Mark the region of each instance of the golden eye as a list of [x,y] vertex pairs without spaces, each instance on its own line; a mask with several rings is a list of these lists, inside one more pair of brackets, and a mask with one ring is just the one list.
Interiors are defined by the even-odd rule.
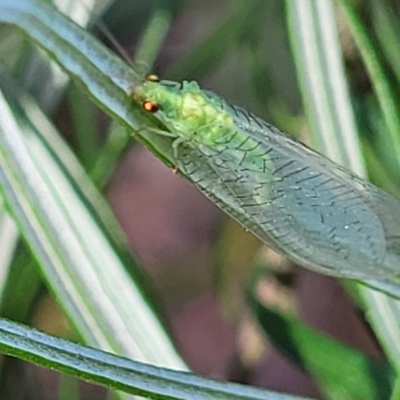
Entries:
[[147,75],[145,79],[150,82],[160,82],[160,77],[159,79],[158,75],[154,74],[150,74],[148,75]]
[[142,104],[143,109],[147,112],[153,113],[157,112],[160,108],[159,104],[152,101],[144,101]]

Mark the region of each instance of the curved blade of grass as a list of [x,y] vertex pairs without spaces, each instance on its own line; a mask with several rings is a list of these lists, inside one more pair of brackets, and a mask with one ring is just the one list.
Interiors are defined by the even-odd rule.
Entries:
[[2,116],[0,123],[0,188],[7,204],[18,224],[21,232],[39,261],[44,275],[83,337],[89,343],[148,362],[185,368],[148,304],[144,300],[139,289],[135,286],[98,225],[85,208],[69,180],[63,173],[62,168],[20,115],[13,116],[13,111],[2,96],[0,99],[0,112]]
[[2,288],[0,307],[0,315],[5,318],[11,319],[18,322],[24,323],[28,321],[34,308],[35,301],[43,288],[43,280],[36,262],[31,253],[23,242],[20,239],[16,248],[15,255],[10,266],[5,283],[4,288]]
[[43,144],[51,153],[56,160],[57,164],[62,168],[64,173],[73,184],[75,189],[83,200],[96,220],[101,226],[103,231],[111,238],[115,241],[115,244],[121,252],[127,244],[125,237],[106,201],[99,194],[96,188],[88,179],[85,171],[59,134],[32,98],[21,90],[8,74],[0,72],[0,85],[9,101],[12,101],[13,110],[20,116],[20,120],[25,122]]
[[371,9],[371,15],[379,43],[386,58],[390,64],[398,82],[400,82],[400,55],[398,50],[400,46],[400,35],[398,29],[398,20],[396,16],[396,13],[392,6],[387,0],[375,1],[369,1]]
[[5,289],[8,272],[12,261],[17,244],[18,238],[19,237],[17,229],[13,221],[5,210],[4,205],[2,201],[0,201],[0,247],[1,251],[0,264],[0,303],[3,296],[3,290]]
[[180,400],[210,400],[214,399],[229,400],[294,400],[307,399],[294,396],[285,395],[237,384],[221,382],[200,378],[190,374],[156,367],[136,362],[105,352],[57,338],[9,321],[0,319],[0,350],[5,353],[45,367],[68,373],[88,381],[130,393],[157,399]]
[[343,71],[343,62],[341,56],[340,44],[337,39],[337,32],[331,1],[324,0],[317,3],[310,1],[297,2],[293,0],[287,0],[289,16],[289,27],[292,43],[304,105],[311,128],[314,144],[330,158],[349,167],[358,174],[365,174],[364,164],[359,152],[359,145],[355,121],[349,98],[349,94],[345,77]]
[[[345,82],[343,66],[341,61],[339,52],[332,52],[329,59],[325,53],[331,52],[330,42],[324,42],[325,36],[320,32],[330,33],[335,36],[334,40],[338,41],[335,24],[327,24],[327,17],[334,21],[333,5],[327,0],[319,2],[307,1],[298,2],[293,0],[287,2],[290,19],[291,38],[297,63],[300,82],[307,82],[313,78],[308,75],[319,73],[324,69],[327,75],[333,75],[333,77],[328,76],[320,81],[314,92],[314,86],[302,86],[302,92],[307,112],[313,114],[309,117],[319,123],[312,124],[313,129],[326,125],[334,124],[338,130],[331,130],[325,140],[320,141],[324,145],[321,149],[325,154],[329,154],[331,158],[360,173],[361,161],[353,162],[362,158],[356,146],[349,146],[343,142],[343,136],[354,135],[354,123],[348,124],[348,120],[339,113],[339,108],[346,108],[351,116],[352,110],[348,93],[344,92],[337,103],[331,98],[336,95],[336,85],[332,86],[333,78]],[[386,351],[386,353],[396,367],[400,368],[400,313],[400,304],[398,300],[391,298],[386,295],[359,285],[358,290],[364,300],[368,318]],[[399,283],[395,282],[388,284],[371,280],[367,283],[381,291],[387,289],[391,294],[400,299]],[[326,61],[334,56],[339,58],[339,62],[334,64],[336,68],[330,68]],[[329,99],[330,109],[321,108],[319,104],[325,98]],[[330,146],[330,142],[338,143],[335,149]],[[341,124],[332,120],[332,113],[337,121],[342,120]],[[340,149],[345,152],[346,158],[342,156]],[[324,90],[323,96],[319,93]],[[314,131],[317,136],[319,131]],[[309,96],[307,92],[313,92]],[[308,47],[308,51],[303,50]]]
[[[171,22],[171,12],[165,9],[161,9],[154,12],[149,21],[142,34],[139,42],[136,47],[134,63],[138,65],[143,71],[148,73],[152,68],[166,35],[169,30]],[[90,173],[91,177],[98,187],[103,187],[111,176],[119,162],[123,153],[129,148],[131,141],[125,129],[118,124],[114,122],[108,131],[106,142],[98,154]],[[124,55],[125,60],[130,60],[129,56],[115,39],[104,24],[101,24],[102,29],[108,38],[121,55]]]
[[[132,101],[130,93],[132,85],[141,81],[142,77],[116,56],[109,51],[81,28],[61,14],[51,5],[39,0],[0,0],[0,22],[4,22],[14,24],[39,45],[66,70],[72,79],[88,93],[99,106],[129,129],[133,130],[146,125],[152,125],[160,127],[155,118],[150,117],[142,112],[139,105]],[[169,139],[142,131],[136,138],[142,142],[161,159],[169,165],[173,165],[173,157]]]
[[[20,59],[19,76],[19,80],[30,93],[35,93],[35,97],[41,108],[46,111],[53,110],[60,100],[68,81],[68,77],[57,64],[49,62],[45,55],[29,47],[25,51],[21,58],[21,52],[18,53]],[[56,2],[66,15],[81,26],[86,26],[89,22],[92,13],[96,12],[96,0],[91,0],[82,2],[81,0],[64,0]]]
[[155,10],[155,11],[151,17],[149,22],[141,36],[139,43],[137,45],[137,50],[135,54],[134,63],[142,66],[144,73],[150,73],[149,68],[152,68],[164,40],[169,30],[171,23],[171,12],[165,9]]
[[[34,101],[25,93],[21,90],[8,74],[0,72],[0,87],[4,87],[4,92],[8,96],[8,100],[12,100],[12,105],[15,113],[19,115],[19,121],[26,123],[43,145],[48,149],[67,178],[72,184],[77,195],[85,205],[94,219],[108,239],[129,272],[133,274],[138,285],[143,288],[144,293],[149,294],[148,299],[150,305],[151,289],[148,284],[143,272],[137,265],[128,251],[128,244],[126,238],[108,205],[106,201],[88,178],[85,171],[79,163],[76,157],[64,142],[60,135],[50,123]],[[124,144],[129,140],[125,131]],[[105,178],[102,174],[101,178]]]
[[378,53],[373,45],[366,28],[363,24],[356,11],[352,1],[340,0],[339,3],[340,4],[348,23],[348,25],[360,52],[377,98],[381,108],[382,114],[387,126],[388,134],[392,144],[394,153],[397,161],[397,169],[400,170],[400,120],[396,98],[391,87],[383,66],[379,59]]
[[396,399],[400,398],[400,379],[398,378],[395,383],[390,399],[391,400],[398,400]]
[[[0,315],[20,321],[25,321],[34,304],[34,300],[41,286],[42,281],[31,254],[22,243],[17,243],[19,234],[14,221],[3,212],[0,224],[0,247],[2,251],[0,270]],[[26,82],[32,79],[31,72],[46,69],[46,80],[35,87],[40,88],[40,93],[36,90],[37,95],[43,100],[42,106],[50,102],[54,108],[55,98],[59,97],[63,84],[67,79],[66,75],[62,73],[56,64],[49,65],[48,60],[33,53],[30,46],[19,46],[20,42],[27,42],[19,38],[16,43],[13,43],[12,48],[1,47],[1,61],[7,61],[12,53],[18,60],[19,68],[15,66],[11,69]],[[62,3],[70,17],[72,12],[79,19],[81,24],[86,25],[90,12],[87,8],[86,16],[82,16],[80,12],[82,4],[81,0],[67,0]],[[1,65],[0,72],[1,80],[3,73],[3,65]],[[11,79],[10,76],[5,78],[8,84]],[[37,79],[38,74],[34,74]],[[52,90],[49,89],[52,84]]]

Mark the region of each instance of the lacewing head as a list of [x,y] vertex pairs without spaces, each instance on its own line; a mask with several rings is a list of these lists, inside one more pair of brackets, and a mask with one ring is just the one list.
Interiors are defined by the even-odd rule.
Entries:
[[143,109],[147,112],[152,113],[156,113],[158,118],[173,132],[181,137],[201,143],[209,146],[213,146],[217,140],[232,132],[234,128],[233,116],[222,107],[222,100],[216,96],[211,97],[201,89],[196,82],[185,82],[178,84],[174,82],[162,81],[155,75],[149,75],[142,84],[133,88],[133,97],[142,104]]

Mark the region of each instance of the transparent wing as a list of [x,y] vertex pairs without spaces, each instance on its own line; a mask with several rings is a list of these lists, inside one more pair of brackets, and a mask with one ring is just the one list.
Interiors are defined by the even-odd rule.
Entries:
[[[239,108],[233,107],[234,114],[239,118],[236,122],[252,139],[258,140],[263,147],[269,147],[273,141],[276,152],[284,159],[289,159],[293,161],[278,172],[282,180],[281,186],[295,188],[296,185],[300,185],[298,200],[307,199],[308,203],[306,215],[312,220],[310,213],[311,206],[324,218],[324,223],[318,224],[314,218],[313,222],[321,229],[322,234],[326,235],[329,227],[335,232],[331,245],[339,239],[339,249],[337,256],[343,255],[343,261],[347,262],[346,269],[353,265],[365,276],[400,272],[400,203],[390,195],[366,181],[361,179],[355,175],[281,132],[276,128]],[[327,252],[328,258],[335,257],[335,252]],[[323,245],[324,240],[318,242]]]
[[[356,278],[367,278],[392,275],[400,271],[399,245],[400,205],[389,195],[292,139],[267,123],[238,108],[229,106],[230,112],[236,117],[237,132],[224,142],[220,142],[211,147],[206,147],[200,144],[189,143],[181,153],[182,167],[198,184],[208,196],[219,200],[219,205],[250,229],[265,242],[299,263],[325,273],[338,276],[350,276]],[[191,152],[200,150],[202,160],[194,161]],[[205,163],[208,167],[208,173],[202,173]],[[391,212],[396,212],[396,218],[391,218]],[[191,162],[193,169],[188,168]]]

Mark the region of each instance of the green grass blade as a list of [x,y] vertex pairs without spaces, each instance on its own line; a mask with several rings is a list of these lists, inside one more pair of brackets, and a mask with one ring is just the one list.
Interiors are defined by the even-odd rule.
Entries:
[[39,269],[31,253],[23,242],[20,239],[4,283],[1,294],[0,309],[0,314],[2,317],[25,323],[32,314],[35,304],[41,289],[43,289],[43,284]]
[[326,1],[318,3],[307,1],[298,2],[293,0],[288,0],[287,4],[289,19],[289,27],[292,43],[304,105],[310,125],[314,144],[330,158],[342,164],[350,167],[354,171],[360,174],[364,174],[364,164],[359,151],[359,144],[356,126],[345,76],[335,20],[331,1]]
[[137,50],[135,54],[134,64],[142,66],[144,73],[150,73],[161,47],[170,28],[171,22],[171,16],[170,12],[164,9],[160,10],[156,10],[153,15],[152,15],[148,24],[141,36],[140,41],[137,46]]
[[307,400],[296,396],[285,395],[237,384],[220,382],[197,377],[193,375],[143,364],[54,337],[6,320],[0,320],[0,350],[6,353],[49,368],[75,375],[88,381],[131,393],[152,398],[174,400],[210,400],[214,399],[227,400]]
[[[40,46],[65,69],[75,82],[83,88],[96,103],[110,115],[132,131],[147,125],[161,127],[154,118],[143,113],[140,106],[131,99],[131,87],[142,80],[141,76],[82,29],[57,11],[54,7],[37,0],[19,0],[15,2],[3,0],[0,3],[0,22],[14,24]],[[141,131],[136,137],[161,159],[169,165],[174,166],[170,139],[150,132]]]
[[90,167],[95,160],[100,148],[100,139],[97,135],[96,112],[96,108],[93,104],[87,97],[81,96],[81,93],[77,91],[75,87],[70,87],[68,91],[68,102],[70,106],[71,117],[73,126],[74,137],[74,141],[76,145],[76,151],[81,163],[86,167]]
[[4,205],[1,200],[0,205],[0,248],[2,249],[2,253],[0,259],[0,299],[2,299],[3,291],[5,289],[5,285],[9,269],[13,259],[15,250],[16,249],[19,235],[16,227],[14,222],[5,210]]
[[396,77],[398,82],[400,82],[400,55],[398,51],[400,44],[400,35],[398,29],[398,22],[395,11],[387,0],[375,1],[369,1],[371,9],[371,15],[378,40],[383,52],[386,57],[387,61],[391,64],[392,70]]
[[[308,1],[297,2],[289,0],[288,4],[289,10],[296,22],[291,24],[293,44],[295,56],[303,52],[303,56],[310,54],[310,57],[304,57],[300,59],[298,71],[301,81],[306,81],[308,75],[325,66],[323,64],[316,66],[315,61],[322,57],[329,58],[324,53],[331,50],[327,43],[321,43],[323,37],[316,30],[313,34],[313,41],[310,42],[310,38],[302,34],[302,30],[313,24],[318,25],[324,21],[318,14],[319,3]],[[376,291],[360,286],[359,291],[364,300],[368,318],[393,364],[400,367],[400,331],[398,322],[400,317],[400,305],[398,301]],[[351,127],[347,132],[347,123],[345,118],[342,125],[342,131],[331,130],[330,135],[319,143],[326,143],[321,149],[325,154],[329,152],[330,157],[349,167],[361,172],[359,168],[360,163],[349,163],[351,159],[361,160],[361,156],[354,146],[350,147],[342,141],[343,135],[353,135]],[[329,116],[318,111],[320,108],[318,103],[322,99],[317,95],[311,97],[306,94],[307,88],[303,85],[303,91],[307,111],[313,114],[311,118],[317,120],[319,124],[312,124],[313,128],[330,122]],[[347,107],[351,113],[350,97],[346,95],[335,105],[332,99],[332,112],[336,113],[336,119],[343,119],[337,111],[337,107]],[[323,87],[317,90],[325,90],[325,96],[330,96],[336,86],[331,85],[332,79],[327,79],[320,82]],[[390,293],[391,292],[399,297],[399,284],[395,282],[386,287]],[[393,135],[396,128],[396,118],[391,119],[393,109],[390,105],[387,117],[391,121],[390,125],[393,129]],[[369,281],[370,286],[379,286],[381,291],[385,289],[385,282]],[[377,85],[386,88],[386,83],[381,82],[384,78],[379,71]],[[344,80],[343,66],[329,73],[341,74]],[[338,143],[334,151],[328,143]],[[384,104],[391,103],[392,97],[384,101]],[[330,7],[331,18],[334,19],[332,5]],[[305,15],[305,19],[294,17],[297,15]],[[350,5],[345,5],[346,9],[350,14]],[[345,152],[346,157],[342,158],[341,150]],[[316,46],[311,46],[310,43],[320,43]],[[299,8],[304,7],[306,11],[302,12]],[[376,90],[382,94],[382,88]],[[308,52],[303,51],[308,45]],[[314,16],[310,22],[310,15]],[[370,44],[366,47],[370,51]],[[321,134],[317,130],[314,134]],[[312,13],[307,13],[310,9]]]
[[[148,304],[144,300],[138,287],[134,285],[117,254],[113,250],[94,219],[87,211],[68,178],[63,173],[62,168],[20,115],[15,114],[2,96],[0,106],[2,118],[0,128],[0,185],[5,200],[19,226],[20,230],[38,259],[46,279],[77,328],[86,341],[106,349],[158,364],[174,365],[180,368],[185,368]],[[136,305],[133,313],[131,304]]]
[[[122,251],[127,247],[126,239],[117,222],[105,199],[100,196],[98,191],[92,183],[88,180],[87,175],[84,169],[79,163],[76,157],[61,137],[59,133],[49,121],[33,100],[25,93],[20,90],[14,84],[12,88],[4,84],[5,93],[11,98],[14,98],[13,106],[17,111],[29,124],[45,147],[49,149],[56,161],[62,168],[64,173],[74,185],[76,190],[85,203],[96,220],[101,226],[103,231],[114,241],[116,246]],[[11,78],[6,75],[3,80],[0,74],[0,83],[6,82],[10,82]],[[15,102],[15,93],[18,93],[18,103]]]
[[400,380],[397,378],[391,395],[390,400],[398,400],[396,399],[400,398]]
[[372,41],[366,28],[362,23],[352,1],[339,0],[339,3],[345,15],[351,32],[357,45],[368,73],[378,101],[380,105],[383,117],[386,123],[389,136],[393,150],[397,157],[397,169],[400,170],[400,120],[396,97],[390,85],[388,77],[379,58],[377,50],[373,46]]

